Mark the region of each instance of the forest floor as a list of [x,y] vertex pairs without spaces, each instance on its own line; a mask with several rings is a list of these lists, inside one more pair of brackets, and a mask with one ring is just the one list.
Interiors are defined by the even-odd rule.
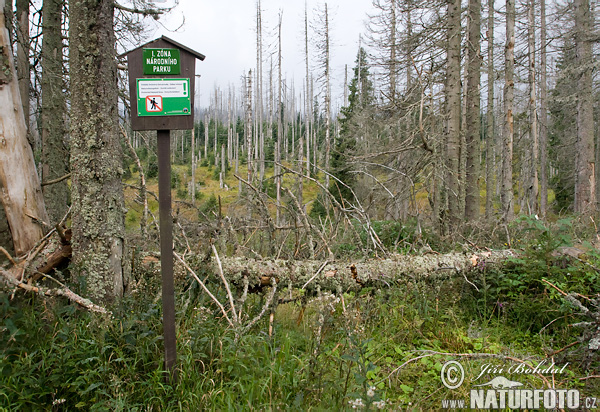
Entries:
[[[502,265],[474,264],[469,270],[445,277],[410,277],[379,284],[366,283],[357,289],[322,290],[318,287],[280,285],[276,293],[272,286],[246,292],[239,284],[230,297],[203,250],[185,251],[184,258],[197,278],[176,264],[177,381],[167,380],[163,370],[162,321],[158,261],[151,253],[154,247],[132,243],[133,272],[126,298],[109,308],[111,315],[96,314],[67,301],[30,294],[0,293],[0,411],[113,411],[366,410],[513,409],[510,405],[530,409],[554,408],[552,403],[564,410],[600,410],[600,252],[577,231],[573,218],[545,224],[534,218],[524,218],[509,229],[515,254]],[[225,180],[230,190],[221,189],[213,171],[200,167],[196,180],[205,190],[195,206],[175,211],[195,223],[218,215],[218,198],[223,209],[237,203],[237,180],[231,175]],[[424,233],[407,248],[397,248],[394,252],[434,254],[474,247],[473,242],[463,245]],[[129,234],[139,231],[140,206],[135,200],[137,193],[131,188],[126,190]],[[186,184],[187,166],[174,166],[173,198],[189,203]],[[55,275],[85,297],[85,279],[72,279],[67,272]],[[405,226],[381,225],[375,229],[393,229],[391,234],[377,233],[383,238],[398,239]],[[337,255],[343,262],[356,260],[378,262],[376,256]],[[318,186],[305,184],[304,202],[317,198]],[[566,255],[555,251],[577,244],[582,254]],[[200,287],[199,280],[213,293],[214,300]],[[156,214],[157,205],[150,196],[150,211]],[[148,189],[156,193],[155,181],[149,178]],[[126,183],[139,185],[135,174]]]

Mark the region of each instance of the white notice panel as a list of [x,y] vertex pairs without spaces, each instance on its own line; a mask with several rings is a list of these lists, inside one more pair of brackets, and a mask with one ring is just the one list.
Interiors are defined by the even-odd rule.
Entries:
[[146,98],[147,96],[158,95],[164,98],[177,97],[189,97],[189,92],[188,87],[189,83],[189,79],[173,80],[151,79],[138,79],[138,98]]

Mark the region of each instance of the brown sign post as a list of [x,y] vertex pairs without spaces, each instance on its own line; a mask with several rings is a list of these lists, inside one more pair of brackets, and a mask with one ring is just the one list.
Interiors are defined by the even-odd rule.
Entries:
[[134,131],[157,130],[160,237],[164,344],[165,354],[165,368],[170,374],[171,379],[176,380],[176,343],[173,268],[173,253],[171,197],[170,130],[190,130],[194,125],[195,59],[204,60],[206,56],[163,36],[124,54],[128,58],[131,116],[131,126]]

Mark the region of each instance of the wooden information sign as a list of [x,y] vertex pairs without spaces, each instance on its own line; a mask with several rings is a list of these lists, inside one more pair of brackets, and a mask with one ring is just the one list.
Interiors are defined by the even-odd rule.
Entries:
[[128,61],[132,129],[136,131],[157,130],[160,235],[163,318],[164,345],[165,355],[165,369],[169,372],[168,379],[176,382],[176,343],[175,310],[173,271],[173,244],[171,198],[170,130],[188,130],[193,128],[195,73],[195,59],[204,60],[205,56],[164,36],[126,53]]
[[131,111],[131,124],[132,130],[140,131],[147,130],[189,130],[193,129],[195,76],[195,66],[196,60],[204,60],[205,56],[165,36],[163,36],[124,54],[127,58],[128,64]]

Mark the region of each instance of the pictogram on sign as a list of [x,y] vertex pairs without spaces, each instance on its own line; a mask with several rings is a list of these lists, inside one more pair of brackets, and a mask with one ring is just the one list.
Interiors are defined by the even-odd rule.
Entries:
[[146,96],[146,111],[149,112],[161,112],[163,109],[162,96]]

